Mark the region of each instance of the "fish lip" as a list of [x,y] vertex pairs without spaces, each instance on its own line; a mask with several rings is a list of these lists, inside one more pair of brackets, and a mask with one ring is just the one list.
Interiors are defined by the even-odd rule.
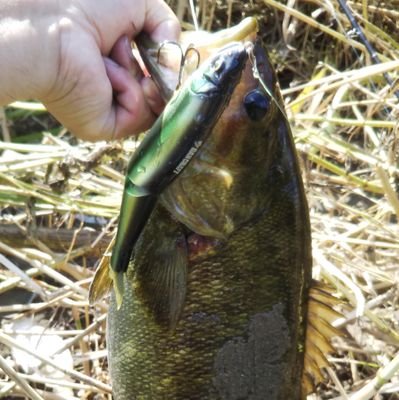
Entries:
[[257,33],[258,29],[258,23],[256,17],[247,17],[238,24],[232,27],[224,29],[218,32],[213,33],[207,37],[205,37],[201,40],[196,41],[195,45],[200,46],[214,47],[216,48],[223,47],[227,45],[232,42],[239,42],[243,41],[251,34]]

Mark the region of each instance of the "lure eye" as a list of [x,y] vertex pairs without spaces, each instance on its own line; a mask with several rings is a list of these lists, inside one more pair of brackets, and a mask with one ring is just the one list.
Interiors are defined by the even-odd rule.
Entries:
[[219,59],[214,63],[213,68],[214,72],[218,73],[219,75],[225,68],[225,63],[223,59]]
[[270,106],[270,98],[265,94],[261,91],[257,89],[254,89],[247,94],[244,99],[244,106],[248,115],[251,120],[258,121],[264,117],[268,111]]

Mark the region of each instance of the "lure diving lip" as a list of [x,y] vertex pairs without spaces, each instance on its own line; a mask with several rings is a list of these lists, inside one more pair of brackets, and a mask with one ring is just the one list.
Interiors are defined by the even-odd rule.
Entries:
[[229,101],[248,59],[248,48],[243,44],[238,42],[229,45],[221,50],[201,65],[198,69],[173,97],[142,142],[130,160],[127,171],[117,234],[114,248],[111,258],[111,269],[117,273],[126,271],[134,247],[157,201],[159,194],[180,174],[200,148],[212,130]]

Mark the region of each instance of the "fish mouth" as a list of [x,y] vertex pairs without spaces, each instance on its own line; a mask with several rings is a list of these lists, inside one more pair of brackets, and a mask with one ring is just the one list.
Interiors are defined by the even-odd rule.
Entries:
[[[178,43],[172,42],[156,43],[145,33],[140,34],[135,41],[141,57],[146,68],[157,86],[164,101],[169,101],[180,82],[178,82],[180,74],[181,63],[184,62],[183,74],[180,79],[183,81],[206,59],[212,54],[220,49],[234,42],[254,42],[258,28],[258,23],[255,17],[247,17],[237,25],[214,33],[210,33],[202,31],[192,31],[183,33]],[[187,51],[193,47],[196,51]]]

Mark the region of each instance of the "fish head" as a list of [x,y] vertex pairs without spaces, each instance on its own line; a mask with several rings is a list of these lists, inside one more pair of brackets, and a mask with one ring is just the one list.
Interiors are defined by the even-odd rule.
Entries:
[[[218,52],[225,51],[239,43],[249,52],[251,62],[247,62],[228,104],[208,138],[181,174],[163,192],[160,197],[162,203],[174,217],[195,233],[204,236],[226,239],[234,231],[267,209],[272,191],[268,185],[277,144],[278,130],[289,129],[282,111],[281,101],[274,72],[266,52],[257,34],[258,26],[254,18],[248,18],[237,26],[214,34],[191,34],[189,38],[190,46],[199,52],[201,62]],[[211,79],[205,78],[207,84],[218,79],[228,79],[222,72],[226,65],[217,61],[213,68]],[[186,61],[185,73],[195,61]],[[196,57],[193,51],[189,57]],[[197,85],[206,84],[197,82]]]

